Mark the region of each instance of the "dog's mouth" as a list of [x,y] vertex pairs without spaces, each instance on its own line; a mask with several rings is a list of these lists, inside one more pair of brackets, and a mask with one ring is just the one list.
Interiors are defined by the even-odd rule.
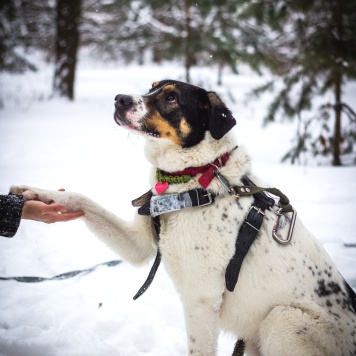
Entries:
[[161,135],[160,135],[159,131],[156,130],[148,127],[147,125],[142,125],[142,127],[139,131],[143,133],[146,137],[147,136],[155,138],[160,138]]
[[130,130],[134,131],[136,133],[141,134],[144,136],[154,138],[159,138],[161,137],[160,133],[156,129],[148,127],[143,120],[143,122],[140,126],[140,127],[135,126],[130,120],[123,116],[119,114],[117,110],[116,110],[114,114],[114,119],[115,121],[118,125]]
[[126,118],[123,116],[119,114],[118,110],[116,110],[114,114],[114,119],[116,123],[120,126],[126,127],[134,130],[136,129],[134,125]]

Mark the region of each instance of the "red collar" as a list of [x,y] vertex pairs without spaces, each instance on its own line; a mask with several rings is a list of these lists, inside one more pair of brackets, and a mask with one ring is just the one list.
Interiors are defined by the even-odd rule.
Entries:
[[198,181],[203,188],[206,189],[214,178],[217,170],[225,165],[229,158],[230,154],[231,153],[227,152],[222,155],[213,161],[213,162],[203,166],[197,167],[189,167],[181,171],[171,172],[161,171],[163,175],[170,176],[181,176],[186,175],[191,176],[195,176],[198,174],[202,173],[202,174]]

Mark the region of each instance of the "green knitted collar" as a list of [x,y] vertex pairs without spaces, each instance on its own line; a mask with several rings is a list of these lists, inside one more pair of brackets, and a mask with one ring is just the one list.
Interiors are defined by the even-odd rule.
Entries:
[[190,175],[182,175],[178,176],[166,175],[158,168],[157,167],[156,173],[156,177],[158,182],[167,182],[170,184],[177,184],[182,183],[186,183],[193,177]]
[[186,183],[194,176],[201,173],[202,175],[199,179],[199,183],[206,188],[215,176],[214,171],[225,165],[232,151],[234,151],[239,146],[235,146],[231,152],[226,152],[215,160],[214,162],[198,167],[189,167],[181,171],[170,173],[164,171],[157,168],[156,175],[157,181],[162,183],[166,182],[170,184]]

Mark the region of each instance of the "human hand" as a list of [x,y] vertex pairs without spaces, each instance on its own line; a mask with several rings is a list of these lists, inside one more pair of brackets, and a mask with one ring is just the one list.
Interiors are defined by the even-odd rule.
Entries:
[[84,211],[68,212],[68,208],[64,205],[55,203],[49,205],[42,202],[33,200],[25,201],[22,211],[22,219],[26,219],[44,222],[48,224],[58,222],[64,222],[76,219],[84,215]]

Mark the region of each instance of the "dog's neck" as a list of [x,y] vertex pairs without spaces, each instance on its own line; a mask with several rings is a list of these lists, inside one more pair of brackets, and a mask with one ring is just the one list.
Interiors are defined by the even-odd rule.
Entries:
[[225,135],[222,139],[216,140],[212,138],[209,132],[207,132],[204,139],[198,144],[189,148],[183,148],[167,140],[148,140],[146,144],[146,157],[153,166],[167,172],[181,171],[188,167],[197,167],[205,165],[214,161],[218,157],[227,152],[230,152],[236,145],[234,141],[234,137],[230,134]]
[[[181,171],[189,167],[197,167],[206,165],[212,162],[217,158],[227,152],[231,154],[226,164],[218,171],[228,180],[230,184],[239,184],[240,180],[243,175],[250,175],[250,158],[240,146],[235,150],[236,144],[233,134],[229,133],[219,140],[216,140],[211,137],[210,133],[206,133],[204,140],[194,147],[188,148],[182,148],[166,140],[149,140],[146,144],[146,159],[153,165],[150,176],[150,184],[153,189],[157,183],[156,168],[168,172],[172,172]],[[189,182],[182,184],[170,184],[165,193],[174,193],[191,189],[202,188],[198,181],[199,175],[189,180]],[[226,193],[225,189],[217,179],[213,179],[208,188],[217,193]]]

